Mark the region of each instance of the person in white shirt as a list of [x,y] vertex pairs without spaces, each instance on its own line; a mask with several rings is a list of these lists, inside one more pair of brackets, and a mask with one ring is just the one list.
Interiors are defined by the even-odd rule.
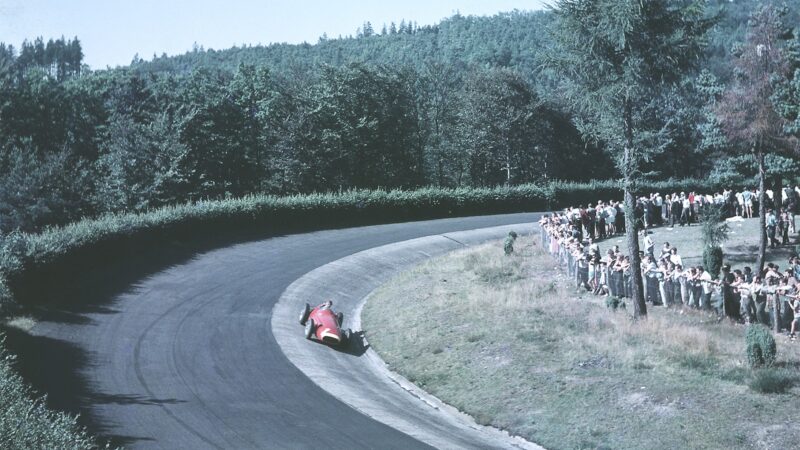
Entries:
[[736,215],[740,217],[744,217],[744,200],[743,193],[738,191],[735,195],[737,202],[737,208]]
[[703,266],[698,266],[697,270],[699,274],[697,279],[701,282],[703,296],[702,297],[702,304],[699,306],[703,309],[711,309],[711,296],[713,289],[713,282],[710,274],[701,267]]

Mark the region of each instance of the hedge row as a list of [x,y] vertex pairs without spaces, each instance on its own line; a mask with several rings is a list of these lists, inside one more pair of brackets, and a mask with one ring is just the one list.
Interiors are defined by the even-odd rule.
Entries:
[[[109,214],[96,219],[86,219],[66,226],[48,229],[38,234],[10,233],[0,242],[0,308],[23,303],[40,294],[41,280],[50,278],[66,270],[69,276],[80,276],[80,270],[111,262],[125,255],[137,254],[174,240],[199,242],[235,233],[262,236],[271,233],[408,220],[542,210],[603,200],[623,198],[621,186],[617,181],[597,181],[586,183],[553,182],[543,186],[531,185],[491,188],[427,188],[411,191],[360,190],[336,193],[284,196],[255,195],[242,198],[177,205],[137,214]],[[708,191],[718,187],[692,180],[640,183],[641,192],[666,192],[684,190]]]
[[429,188],[412,191],[352,191],[340,193],[301,195],[283,197],[260,195],[217,201],[204,201],[167,207],[140,214],[113,214],[46,230],[38,234],[12,233],[5,237],[0,247],[0,301],[7,306],[26,302],[39,294],[40,280],[50,279],[60,271],[90,268],[176,240],[198,242],[236,233],[262,236],[270,233],[407,220],[538,210],[546,208],[549,202],[546,190],[533,184],[508,188],[478,189],[441,189]]

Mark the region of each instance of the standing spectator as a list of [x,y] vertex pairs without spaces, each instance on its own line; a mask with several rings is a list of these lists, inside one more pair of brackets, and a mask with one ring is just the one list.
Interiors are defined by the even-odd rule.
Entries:
[[664,242],[659,257],[658,255],[658,260],[661,261],[665,261],[663,260],[669,261],[669,258],[671,254],[671,247],[669,242]]
[[659,304],[658,295],[659,297],[659,287],[658,278],[659,270],[652,256],[646,255],[643,261],[642,273],[645,281],[645,293],[646,301],[654,305]]
[[712,280],[711,275],[704,270],[702,266],[696,266],[697,274],[697,278],[701,286],[702,297],[701,308],[707,310],[711,309],[711,295],[713,291]]
[[678,264],[674,266],[671,274],[672,282],[672,304],[679,305],[683,305],[684,303],[682,293],[684,289],[683,270],[682,265]]
[[796,340],[796,332],[797,326],[800,321],[800,298],[796,295],[791,295],[789,303],[790,307],[793,313],[793,318],[791,323],[790,336],[792,340]]
[[672,194],[672,202],[670,208],[670,227],[674,227],[676,223],[680,223],[681,214],[682,210],[682,203],[681,199],[676,194]]
[[611,200],[605,208],[605,211],[607,216],[606,220],[607,228],[607,236],[613,236],[616,232],[616,214],[617,212],[612,200]]
[[677,247],[671,247],[670,252],[669,261],[673,264],[677,266],[679,266],[677,265],[683,266],[682,258],[681,257],[678,253],[678,251]]
[[766,225],[768,237],[770,244],[770,248],[775,248],[777,242],[776,237],[777,223],[777,219],[771,208],[767,210]]
[[739,311],[740,309],[740,302],[734,287],[735,279],[735,275],[731,271],[730,266],[724,265],[722,269],[721,285],[722,295],[722,307],[726,316],[728,316],[731,320],[738,321],[740,317]]
[[681,208],[680,225],[682,226],[690,224],[691,216],[691,202],[688,197],[686,197],[682,192],[681,197]]
[[753,195],[752,191],[748,188],[743,191],[742,193],[744,208],[744,217],[749,218],[753,217],[752,210],[753,212]]
[[665,307],[669,307],[671,302],[670,295],[672,291],[672,284],[670,264],[665,260],[661,260],[659,263],[659,271],[657,275],[659,286],[659,291],[662,304]]
[[743,275],[738,275],[735,281],[735,285],[739,295],[740,310],[744,315],[746,323],[755,323],[757,320],[757,311],[756,304],[753,297],[752,285],[745,282]]
[[767,301],[767,288],[764,284],[761,275],[755,275],[753,281],[750,285],[750,291],[756,304],[756,318],[758,322],[765,325],[769,326],[769,316],[766,311]]
[[753,275],[752,270],[749,266],[745,266],[743,270],[743,274],[744,282],[747,283],[752,283],[753,281]]
[[779,224],[780,233],[781,237],[781,245],[788,245],[789,241],[790,221],[788,212],[785,210],[783,210],[780,215]]
[[597,224],[596,227],[597,233],[599,238],[602,239],[606,238],[606,234],[607,228],[606,221],[608,216],[605,208],[601,201],[599,202],[596,209]]
[[736,200],[736,215],[740,217],[744,217],[744,202],[743,193],[741,192],[736,192],[735,196]]

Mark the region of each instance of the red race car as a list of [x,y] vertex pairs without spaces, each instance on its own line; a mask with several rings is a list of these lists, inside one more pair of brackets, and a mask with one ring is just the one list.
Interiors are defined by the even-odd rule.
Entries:
[[343,319],[343,313],[334,313],[331,308],[333,301],[326,301],[326,302],[312,309],[310,305],[306,303],[304,308],[301,312],[299,319],[300,324],[305,326],[305,338],[310,339],[315,338],[320,341],[328,344],[340,346],[346,346],[351,336],[351,330],[347,329],[342,329]]

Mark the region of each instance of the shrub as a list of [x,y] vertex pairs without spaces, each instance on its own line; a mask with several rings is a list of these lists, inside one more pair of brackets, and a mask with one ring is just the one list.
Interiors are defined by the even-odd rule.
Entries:
[[605,302],[607,307],[613,310],[617,310],[619,308],[625,309],[626,307],[625,303],[620,297],[612,296],[608,296]]
[[752,378],[747,385],[754,391],[762,393],[784,393],[796,384],[798,380],[798,375],[795,371],[787,369],[767,368],[755,370]]
[[513,237],[510,235],[505,238],[504,243],[504,251],[506,255],[510,255],[512,254],[514,250],[513,245],[515,241]]
[[705,247],[703,251],[703,264],[704,268],[712,277],[716,278],[719,274],[723,264],[723,250],[717,246],[715,247]]
[[763,325],[759,324],[752,324],[747,327],[746,336],[746,350],[748,362],[751,367],[758,367],[763,365],[770,366],[774,363],[777,350],[776,343],[771,331]]

